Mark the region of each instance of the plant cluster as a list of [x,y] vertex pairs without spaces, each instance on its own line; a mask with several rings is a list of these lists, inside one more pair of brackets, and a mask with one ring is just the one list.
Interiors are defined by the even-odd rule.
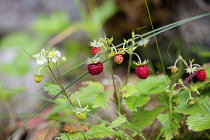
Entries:
[[[54,137],[55,140],[82,139],[101,139],[105,138],[116,139],[146,139],[143,132],[145,128],[157,121],[162,125],[157,128],[153,128],[149,131],[158,131],[160,134],[154,134],[154,138],[159,139],[162,135],[168,140],[173,138],[178,135],[183,133],[184,137],[179,139],[190,138],[194,133],[202,131],[208,137],[210,137],[207,131],[210,129],[210,107],[208,69],[203,67],[198,64],[193,64],[194,60],[185,61],[180,54],[173,65],[167,68],[171,70],[172,75],[168,75],[164,73],[160,75],[156,75],[151,71],[154,71],[148,60],[142,60],[140,56],[135,52],[136,48],[143,46],[146,47],[150,38],[155,36],[153,31],[150,36],[148,34],[140,35],[132,32],[132,37],[126,40],[121,44],[116,46],[112,43],[114,39],[105,37],[95,40],[89,44],[91,46],[90,50],[93,56],[77,66],[70,69],[62,75],[59,70],[60,63],[67,61],[67,57],[62,57],[61,52],[55,49],[50,51],[42,49],[41,52],[33,56],[40,67],[37,74],[34,75],[34,82],[41,83],[45,76],[40,72],[44,68],[48,68],[54,79],[53,81],[44,84],[44,90],[55,96],[41,108],[31,117],[23,123],[22,128],[25,124],[28,129],[31,128],[26,125],[45,107],[51,102],[55,102],[55,107],[43,119],[49,120],[55,123],[50,122],[51,126],[47,125],[47,129],[41,131],[53,132],[59,129]],[[109,91],[105,91],[105,86],[101,82],[91,81],[87,81],[85,86],[76,91],[68,91],[67,89],[87,74],[94,75],[100,75],[104,70],[104,63],[108,63],[111,77],[109,83],[112,82],[113,90]],[[67,86],[65,86],[61,78],[84,63],[87,67],[87,72],[83,74]],[[129,55],[127,67],[127,75],[124,81],[118,76],[114,74],[112,61],[118,65],[123,63],[125,54]],[[136,65],[134,69],[136,76],[140,78],[138,82],[134,83],[130,83],[129,79],[131,72],[132,65]],[[147,110],[152,100],[151,96],[155,96],[155,100],[159,104]],[[116,116],[113,120],[106,111],[111,108]],[[183,78],[183,65],[187,68],[184,68],[187,78]],[[97,111],[102,109],[104,114],[97,114]],[[115,104],[116,107],[108,105],[110,102]],[[165,28],[155,30],[156,32],[165,30]],[[139,61],[133,61],[133,57],[137,57]],[[184,21],[180,21],[176,26],[184,23]],[[108,120],[103,119],[106,114]],[[118,89],[117,86],[118,81],[120,85]],[[197,80],[192,79],[195,76]],[[165,69],[164,65],[161,66]],[[171,26],[175,26],[173,23]]]

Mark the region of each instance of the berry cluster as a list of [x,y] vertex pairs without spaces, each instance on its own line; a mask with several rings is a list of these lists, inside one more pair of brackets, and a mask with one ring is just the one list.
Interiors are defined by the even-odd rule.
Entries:
[[[103,70],[103,65],[100,61],[100,57],[97,56],[102,52],[103,52],[102,48],[107,51],[108,49],[109,53],[109,58],[112,57],[113,57],[113,61],[117,64],[122,64],[124,60],[124,58],[123,56],[125,53],[134,54],[139,58],[139,62],[134,62],[134,63],[137,67],[135,68],[135,72],[138,77],[142,79],[146,79],[149,75],[150,74],[150,70],[148,66],[146,65],[148,61],[145,60],[142,64],[140,57],[135,53],[133,53],[133,52],[136,47],[133,47],[134,49],[127,50],[128,48],[129,47],[125,48],[125,44],[127,43],[124,43],[123,48],[121,48],[117,49],[111,42],[110,40],[107,41],[106,39],[101,41],[99,39],[98,43],[95,39],[94,41],[90,43],[90,46],[92,46],[90,50],[91,52],[94,56],[92,59],[90,58],[87,59],[88,68],[88,72],[92,75],[96,75],[100,74]],[[139,46],[143,46],[145,47],[149,40],[148,39],[144,39],[138,43]],[[110,45],[112,46],[110,48],[109,44]],[[107,45],[108,43],[109,45]]]

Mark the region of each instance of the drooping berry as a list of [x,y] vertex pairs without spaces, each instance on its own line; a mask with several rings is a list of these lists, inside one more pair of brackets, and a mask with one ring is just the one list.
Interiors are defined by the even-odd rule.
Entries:
[[176,73],[178,69],[176,66],[173,66],[170,68],[172,73]]
[[93,64],[95,63],[91,64],[88,64],[88,70],[91,75],[96,75],[100,74],[103,70],[103,64],[100,62],[96,62],[98,63]]
[[94,56],[95,55],[101,51],[101,47],[93,47],[91,48],[91,52]]
[[114,57],[114,62],[117,64],[121,64],[124,60],[124,58],[122,54],[116,54]]
[[138,77],[142,79],[146,79],[149,75],[150,74],[150,70],[148,66],[146,65],[142,65],[138,66],[135,68],[135,72]]
[[81,113],[76,113],[76,117],[80,120],[82,120],[86,119],[86,113],[84,112],[79,112]]
[[205,70],[200,70],[196,72],[196,76],[199,81],[201,82],[205,81],[206,77],[206,73]]

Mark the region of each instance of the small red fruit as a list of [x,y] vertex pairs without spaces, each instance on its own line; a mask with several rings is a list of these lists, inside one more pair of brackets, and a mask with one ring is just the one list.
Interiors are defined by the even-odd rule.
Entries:
[[196,76],[199,81],[201,82],[205,81],[206,77],[206,72],[204,70],[200,70],[196,72]]
[[135,68],[135,72],[138,77],[142,79],[146,79],[149,75],[150,74],[150,70],[148,66],[146,65],[142,65],[138,66]]
[[93,64],[95,63],[91,64],[88,64],[88,70],[91,75],[96,75],[100,74],[103,70],[103,64],[100,62],[96,62],[98,63]]
[[95,55],[101,51],[101,47],[93,47],[91,48],[91,52],[94,56]]
[[114,62],[117,64],[121,64],[124,60],[124,58],[122,54],[116,54],[114,57]]

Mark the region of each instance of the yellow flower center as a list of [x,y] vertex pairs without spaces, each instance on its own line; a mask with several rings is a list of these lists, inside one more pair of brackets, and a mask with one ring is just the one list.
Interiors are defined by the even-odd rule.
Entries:
[[52,58],[56,56],[56,53],[55,52],[51,52],[50,54]]

